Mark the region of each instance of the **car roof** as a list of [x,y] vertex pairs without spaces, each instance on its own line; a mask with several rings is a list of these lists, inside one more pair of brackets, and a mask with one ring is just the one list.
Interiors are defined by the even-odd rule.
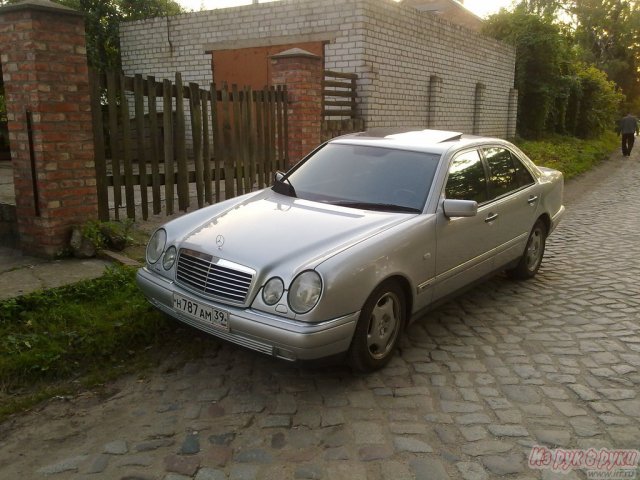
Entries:
[[397,128],[378,128],[334,138],[330,143],[358,145],[413,150],[429,153],[442,154],[454,146],[460,148],[470,145],[489,142],[496,143],[505,142],[496,138],[469,135],[453,131],[399,127]]

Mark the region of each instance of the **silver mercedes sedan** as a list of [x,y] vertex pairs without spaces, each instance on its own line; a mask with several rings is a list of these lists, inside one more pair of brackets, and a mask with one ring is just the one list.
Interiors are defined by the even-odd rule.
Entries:
[[137,282],[151,304],[174,318],[223,339],[286,360],[307,360],[344,354],[354,369],[369,372],[388,364],[404,328],[432,305],[494,272],[504,270],[516,280],[534,277],[542,262],[546,239],[563,216],[563,175],[555,170],[538,167],[511,143],[498,139],[437,130],[381,130],[342,136],[320,146],[287,172],[276,174],[272,187],[209,206],[171,221],[154,232],[147,247],[146,266],[138,271]]

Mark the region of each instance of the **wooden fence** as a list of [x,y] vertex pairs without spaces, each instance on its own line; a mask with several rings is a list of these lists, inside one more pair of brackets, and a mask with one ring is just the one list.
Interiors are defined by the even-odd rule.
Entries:
[[184,86],[180,73],[176,74],[174,82],[136,75],[132,78],[111,72],[102,77],[93,71],[90,76],[91,84],[97,186],[100,220],[120,219],[122,208],[128,218],[135,219],[138,213],[146,220],[150,212],[171,215],[177,210],[186,211],[194,200],[198,208],[269,185],[275,170],[287,168],[287,96],[285,87],[266,87],[262,90],[223,85],[219,90],[213,83],[208,91],[193,83]]
[[328,140],[334,137],[348,133],[361,131],[364,130],[364,121],[357,114],[357,92],[356,88],[357,74],[331,71],[327,70],[324,74],[322,89],[323,107],[323,118],[321,132],[322,141]]

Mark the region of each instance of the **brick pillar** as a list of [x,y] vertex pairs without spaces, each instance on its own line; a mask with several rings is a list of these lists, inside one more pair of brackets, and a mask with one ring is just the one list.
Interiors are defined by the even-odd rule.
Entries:
[[442,116],[440,111],[442,107],[443,91],[443,79],[436,75],[431,75],[429,83],[428,94],[427,128],[437,128],[438,122],[442,120]]
[[509,93],[508,102],[508,110],[507,127],[506,138],[509,139],[515,138],[516,134],[517,119],[518,107],[518,89],[512,88]]
[[481,135],[481,125],[483,113],[484,104],[484,100],[486,87],[483,83],[479,82],[476,85],[474,99],[473,131],[471,132],[475,135]]
[[0,8],[0,55],[5,91],[14,177],[19,240],[21,249],[27,253],[50,257],[60,254],[68,243],[72,226],[97,217],[97,202],[87,60],[85,42],[84,18],[81,13],[46,0],[30,0]]
[[272,64],[271,81],[273,85],[286,85],[288,102],[288,156],[290,165],[294,164],[302,158],[321,142],[322,102],[322,84],[324,76],[323,58],[297,47],[277,54],[270,57]]

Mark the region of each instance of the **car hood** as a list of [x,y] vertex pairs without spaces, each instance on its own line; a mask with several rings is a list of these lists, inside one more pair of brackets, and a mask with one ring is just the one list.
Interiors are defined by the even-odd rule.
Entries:
[[284,267],[292,274],[304,268],[313,268],[321,261],[373,235],[410,218],[416,214],[378,212],[336,206],[285,196],[268,189],[233,205],[229,208],[213,216],[183,238],[180,247],[204,252],[260,271],[271,270],[278,266]]

